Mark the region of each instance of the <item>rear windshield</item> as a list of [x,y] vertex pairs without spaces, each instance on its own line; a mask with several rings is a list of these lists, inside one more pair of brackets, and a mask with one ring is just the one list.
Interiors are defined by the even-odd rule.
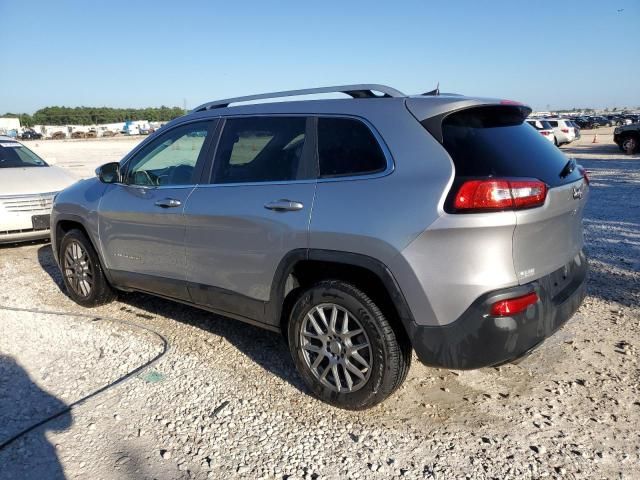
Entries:
[[472,177],[521,177],[536,178],[545,182],[551,187],[576,181],[581,176],[577,169],[562,179],[561,173],[569,160],[559,149],[524,122],[520,109],[507,106],[490,106],[467,109],[447,116],[444,120],[442,126],[444,146],[452,158],[455,165],[457,179]]
[[0,142],[0,168],[40,167],[47,166],[47,163],[30,150],[17,142]]

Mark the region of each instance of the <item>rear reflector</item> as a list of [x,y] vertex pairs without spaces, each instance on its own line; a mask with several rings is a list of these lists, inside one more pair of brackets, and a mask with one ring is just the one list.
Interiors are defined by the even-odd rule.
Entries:
[[543,205],[545,201],[548,187],[542,181],[531,179],[514,180],[498,179],[488,179],[486,180],[472,180],[464,182],[459,189],[454,200],[454,208],[458,211],[485,211],[532,208]]
[[500,317],[518,314],[524,311],[531,305],[535,304],[539,299],[535,292],[523,296],[496,302],[491,307],[491,315]]

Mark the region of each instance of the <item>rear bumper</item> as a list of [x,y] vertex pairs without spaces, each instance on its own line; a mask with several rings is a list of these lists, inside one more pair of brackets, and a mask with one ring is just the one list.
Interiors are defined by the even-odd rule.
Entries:
[[[430,366],[457,369],[471,369],[497,365],[514,360],[528,353],[565,324],[577,310],[584,299],[588,268],[586,258],[581,251],[569,264],[546,276],[528,284],[487,293],[479,298],[455,321],[445,326],[419,326],[414,324],[409,334],[414,348],[421,362]],[[520,314],[508,317],[494,317],[489,314],[491,305],[498,301],[527,294],[532,292],[538,293],[539,301]]]

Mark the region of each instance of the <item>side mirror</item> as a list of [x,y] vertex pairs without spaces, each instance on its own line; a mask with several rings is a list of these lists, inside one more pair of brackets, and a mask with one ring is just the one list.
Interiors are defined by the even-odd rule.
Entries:
[[101,166],[96,169],[96,174],[102,183],[110,184],[115,183],[121,183],[120,164],[117,162],[111,162]]

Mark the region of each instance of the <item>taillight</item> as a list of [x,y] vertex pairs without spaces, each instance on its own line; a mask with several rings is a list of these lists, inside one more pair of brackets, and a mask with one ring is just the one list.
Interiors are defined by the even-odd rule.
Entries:
[[540,132],[543,136],[547,136],[551,134],[550,133],[549,131],[540,131]]
[[523,312],[530,306],[538,302],[539,298],[535,292],[523,296],[499,301],[492,305],[490,313],[493,316],[500,316],[498,317],[514,315]]
[[455,196],[454,207],[457,211],[485,211],[532,208],[543,205],[546,199],[547,185],[538,180],[527,180],[487,179],[485,180],[470,180],[463,183]]
[[569,129],[565,128],[563,128],[560,130],[564,133],[569,133]]

